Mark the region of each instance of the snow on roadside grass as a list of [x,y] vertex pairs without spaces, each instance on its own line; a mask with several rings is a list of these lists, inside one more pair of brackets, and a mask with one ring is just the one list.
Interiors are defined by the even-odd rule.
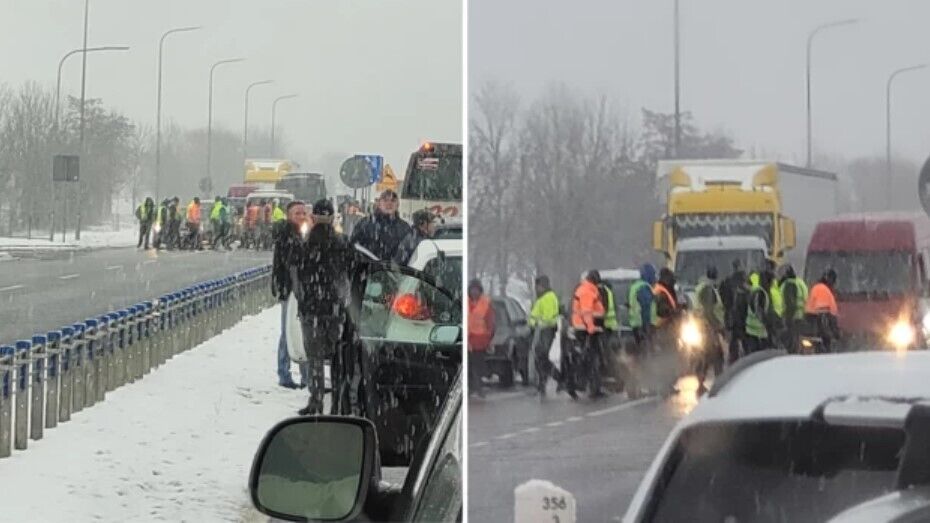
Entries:
[[114,232],[111,227],[93,227],[87,230],[82,231],[80,240],[75,240],[73,236],[73,230],[69,230],[65,243],[60,241],[60,233],[56,233],[55,240],[50,242],[47,232],[34,232],[32,240],[22,237],[0,237],[0,250],[40,249],[47,249],[70,250],[78,248],[95,248],[135,246],[138,239],[138,228],[124,228]]
[[280,325],[280,309],[273,307],[243,321],[221,335],[179,355],[138,382],[108,394],[106,401],[72,416],[72,420],[46,432],[43,441],[30,441],[28,449],[0,462],[0,520],[9,521],[236,521],[249,518],[247,482],[253,455],[266,431],[276,422],[295,413],[306,401],[306,391],[284,389],[276,385],[275,355]]

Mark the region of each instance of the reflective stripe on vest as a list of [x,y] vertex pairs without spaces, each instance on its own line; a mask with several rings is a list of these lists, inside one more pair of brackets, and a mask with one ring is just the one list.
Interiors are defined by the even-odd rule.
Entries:
[[757,285],[752,290],[750,296],[750,302],[748,306],[746,321],[746,333],[760,339],[768,337],[767,330],[763,321],[755,313],[753,305],[756,302],[754,297],[756,293],[761,292],[765,298],[764,303],[763,313],[769,309],[770,305],[769,295],[763,288]]

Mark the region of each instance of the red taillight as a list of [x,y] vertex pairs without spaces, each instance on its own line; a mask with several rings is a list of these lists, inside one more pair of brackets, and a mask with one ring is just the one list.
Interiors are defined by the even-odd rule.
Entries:
[[413,294],[403,294],[396,298],[392,305],[393,312],[406,319],[415,320],[426,320],[430,319],[429,309]]

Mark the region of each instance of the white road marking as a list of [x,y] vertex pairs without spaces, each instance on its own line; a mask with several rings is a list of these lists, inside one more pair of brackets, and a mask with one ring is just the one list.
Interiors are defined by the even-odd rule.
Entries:
[[541,430],[539,427],[531,427],[526,429],[525,429],[521,432],[524,433],[529,434],[533,433],[538,432]]
[[548,423],[544,426],[549,427],[556,427],[561,426],[565,423],[561,421],[557,421],[555,422]]
[[586,414],[589,417],[596,417],[611,413],[617,412],[640,405],[656,401],[659,398],[653,397],[649,397],[627,402],[597,411],[593,411]]
[[487,441],[483,441],[479,442],[476,442],[470,445],[471,448],[476,448],[486,446],[489,444]]
[[515,433],[508,433],[503,435],[502,435],[495,438],[495,439],[502,440],[510,439],[517,436],[519,434]]
[[59,279],[66,280],[76,278],[80,276],[81,275],[76,273],[74,274],[59,276]]
[[24,287],[24,285],[14,285],[6,287],[0,288],[0,292],[6,291],[10,291],[20,289]]
[[120,269],[122,268],[122,265],[115,265],[111,266],[105,267],[105,270],[109,270]]
[[582,417],[574,416],[566,419],[565,422],[576,422],[581,421],[584,419]]

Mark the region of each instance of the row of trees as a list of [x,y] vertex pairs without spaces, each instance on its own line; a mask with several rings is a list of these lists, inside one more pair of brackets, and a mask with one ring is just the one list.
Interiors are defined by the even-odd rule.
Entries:
[[[655,187],[655,174],[658,160],[674,157],[674,115],[643,109],[638,127],[604,97],[585,96],[560,85],[552,86],[537,99],[524,105],[511,88],[490,82],[474,93],[469,108],[469,265],[472,275],[492,282],[492,292],[505,294],[508,282],[515,278],[531,289],[535,274],[549,274],[556,288],[564,292],[571,289],[584,269],[595,267],[637,266],[645,261],[660,262],[651,248],[651,223],[662,214]],[[841,211],[886,209],[887,176],[883,157],[847,161],[841,158],[826,159],[817,166],[839,173],[841,180],[838,202]],[[744,154],[725,133],[701,130],[690,113],[682,114],[681,159],[739,158]],[[893,209],[916,209],[920,205],[914,190],[919,166],[902,161],[894,165]]]
[[[72,96],[64,100],[56,119],[54,91],[35,83],[27,83],[17,89],[0,83],[0,233],[12,236],[29,228],[48,230],[54,214],[59,221],[68,197],[69,217],[80,213],[84,224],[99,223],[112,215],[117,197],[129,197],[134,202],[153,194],[155,187],[155,133],[150,125],[134,122],[126,116],[106,106],[100,98],[85,101],[85,144],[81,162],[81,183],[52,183],[52,158],[58,154],[78,154],[80,150],[80,101]],[[187,198],[201,194],[199,183],[206,173],[206,129],[185,129],[169,123],[162,131],[161,170],[161,195]],[[225,192],[225,187],[242,181],[244,156],[240,133],[220,128],[213,128],[213,191]],[[267,129],[250,130],[250,151],[267,150],[269,133]],[[278,137],[277,150],[286,152],[287,146]]]

